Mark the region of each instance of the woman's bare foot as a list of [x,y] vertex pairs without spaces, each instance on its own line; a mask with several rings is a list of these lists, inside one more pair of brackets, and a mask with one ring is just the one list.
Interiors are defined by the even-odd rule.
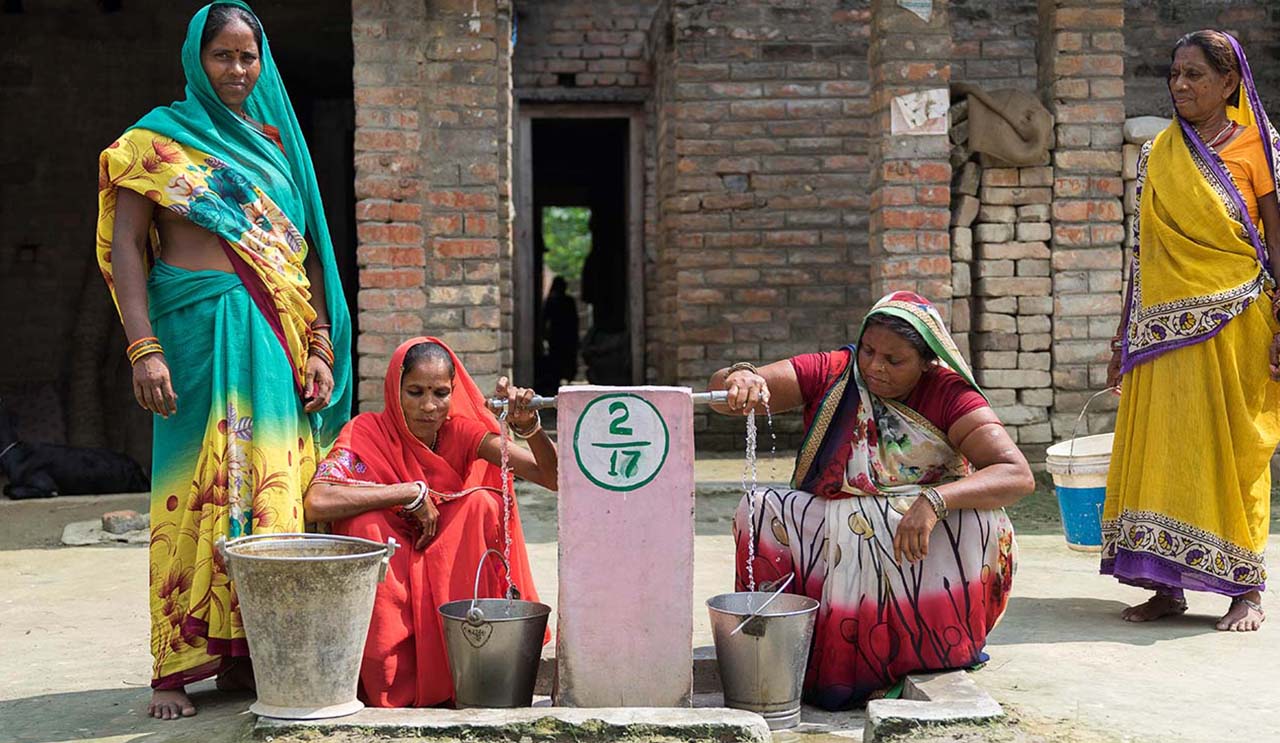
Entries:
[[1126,608],[1122,613],[1122,617],[1125,621],[1137,623],[1153,621],[1171,615],[1179,615],[1187,611],[1187,603],[1183,597],[1167,593],[1158,592],[1144,603]]
[[1258,591],[1253,591],[1247,594],[1233,598],[1228,611],[1216,624],[1216,629],[1221,631],[1242,632],[1257,631],[1265,620],[1265,615],[1260,604],[1261,596]]
[[173,720],[182,717],[190,717],[196,715],[196,709],[182,688],[169,690],[153,690],[153,695],[148,708],[148,715],[156,719]]
[[239,691],[243,690],[256,691],[256,681],[251,660],[247,658],[237,658],[230,661],[224,669],[218,673],[216,680],[216,688],[221,691]]

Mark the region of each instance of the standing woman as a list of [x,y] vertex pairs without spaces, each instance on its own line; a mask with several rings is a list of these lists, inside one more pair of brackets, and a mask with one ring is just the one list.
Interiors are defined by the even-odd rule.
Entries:
[[317,464],[348,417],[351,405],[350,326],[311,160],[258,20],[243,2],[232,0],[203,7],[191,20],[182,49],[186,99],[150,112],[101,153],[97,257],[126,329],[136,398],[154,417],[150,566],[153,669],[151,716],[168,720],[196,713],[184,685],[217,674],[220,689],[253,684],[237,599],[213,543],[220,537],[303,530],[302,496]]
[[1280,215],[1275,190],[1280,141],[1260,104],[1245,55],[1235,39],[1221,31],[1203,30],[1182,37],[1175,46],[1168,84],[1177,113],[1171,126],[1144,147],[1139,164],[1139,215],[1134,226],[1134,248],[1125,306],[1113,347],[1109,383],[1123,382],[1103,519],[1104,544],[1101,571],[1127,584],[1155,590],[1150,600],[1123,611],[1126,621],[1143,622],[1187,611],[1184,590],[1208,591],[1231,597],[1227,611],[1216,624],[1219,631],[1254,631],[1264,620],[1261,600],[1270,503],[1270,460],[1280,439],[1280,325],[1276,320],[1274,268],[1280,258]]

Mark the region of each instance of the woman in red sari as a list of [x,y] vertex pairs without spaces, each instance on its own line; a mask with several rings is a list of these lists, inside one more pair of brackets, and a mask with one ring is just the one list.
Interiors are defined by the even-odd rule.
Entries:
[[[447,602],[471,597],[476,571],[487,548],[504,552],[507,535],[510,539],[510,575],[496,558],[485,562],[480,589],[482,597],[501,597],[512,585],[524,599],[537,601],[514,497],[507,514],[501,492],[499,423],[484,406],[484,396],[450,349],[436,338],[416,338],[403,343],[394,354],[384,381],[384,411],[359,415],[345,426],[328,458],[321,464],[304,500],[307,521],[329,522],[334,533],[385,542],[390,536],[405,547],[394,554],[386,580],[378,589],[361,671],[361,697],[375,707],[423,707],[450,703],[455,698],[437,607]],[[533,391],[509,386],[505,377],[498,381],[497,395],[509,399],[508,423],[514,435],[527,441],[529,448],[509,446],[509,463],[514,474],[553,490],[557,481],[557,451],[528,405]]]

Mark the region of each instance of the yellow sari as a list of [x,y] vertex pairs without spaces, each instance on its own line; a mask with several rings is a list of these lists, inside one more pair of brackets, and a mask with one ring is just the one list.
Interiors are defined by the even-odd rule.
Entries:
[[[1175,593],[1185,588],[1235,596],[1265,588],[1264,552],[1268,533],[1271,483],[1269,462],[1280,440],[1280,384],[1270,379],[1267,352],[1273,336],[1280,329],[1273,312],[1274,283],[1261,234],[1240,194],[1256,191],[1237,184],[1217,153],[1206,148],[1179,119],[1146,146],[1140,162],[1139,207],[1123,336],[1123,380],[1103,521],[1102,571],[1125,583]],[[1238,108],[1229,111],[1234,120],[1261,133],[1266,165],[1274,181],[1277,139],[1264,115],[1246,73]]]

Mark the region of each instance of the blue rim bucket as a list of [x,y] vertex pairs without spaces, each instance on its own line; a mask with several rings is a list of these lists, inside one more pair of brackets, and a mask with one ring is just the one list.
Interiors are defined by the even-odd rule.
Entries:
[[1114,434],[1108,433],[1067,440],[1051,446],[1046,453],[1046,468],[1052,475],[1061,513],[1065,538],[1070,549],[1088,552],[1099,552],[1102,546],[1101,519]]

